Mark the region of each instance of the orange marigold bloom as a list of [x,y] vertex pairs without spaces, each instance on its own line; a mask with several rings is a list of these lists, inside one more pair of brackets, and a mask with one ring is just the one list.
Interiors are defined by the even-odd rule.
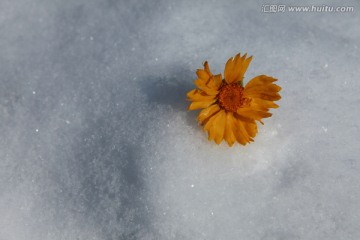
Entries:
[[243,83],[244,75],[253,57],[246,58],[247,53],[241,57],[240,53],[234,57],[229,59],[225,65],[224,76],[224,80],[221,74],[213,75],[210,70],[208,63],[204,62],[204,69],[198,69],[196,73],[198,77],[194,82],[197,88],[187,93],[188,100],[192,101],[188,108],[190,110],[203,109],[196,118],[208,133],[208,140],[214,140],[218,145],[224,138],[230,147],[236,142],[245,145],[250,142],[252,142],[258,131],[256,121],[263,123],[261,119],[270,117],[272,114],[268,112],[270,108],[278,108],[279,106],[273,102],[282,99],[278,92],[282,89],[274,83],[277,79],[264,75],[257,76],[249,81],[244,88]]

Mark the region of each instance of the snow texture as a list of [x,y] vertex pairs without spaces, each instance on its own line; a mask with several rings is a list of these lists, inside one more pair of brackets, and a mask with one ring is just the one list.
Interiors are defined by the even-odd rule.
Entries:
[[[360,6],[358,1],[277,1],[206,0],[202,1],[94,0],[0,0],[0,240],[71,239],[81,240],[144,239],[293,239],[360,239],[360,107],[360,48]],[[184,94],[194,87],[195,72],[207,59],[214,73],[221,73],[227,59],[240,52],[255,56],[246,74],[245,82],[256,75],[265,74],[278,78],[283,97],[272,118],[266,119],[254,143],[244,147],[239,145],[229,148],[225,143],[218,146],[208,140],[196,121],[196,112],[188,112]],[[279,3],[298,6],[314,5],[354,6],[353,13],[262,13],[262,5]]]

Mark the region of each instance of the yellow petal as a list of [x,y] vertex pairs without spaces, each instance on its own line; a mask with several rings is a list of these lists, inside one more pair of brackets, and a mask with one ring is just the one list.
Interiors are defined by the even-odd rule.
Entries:
[[226,115],[224,110],[221,110],[208,120],[204,127],[205,130],[208,131],[209,136],[209,140],[215,140],[216,144],[220,144],[223,139],[224,135],[226,120]]
[[198,69],[196,73],[197,75],[200,79],[204,79],[206,82],[212,75],[213,77],[213,75],[210,70],[209,65],[207,61],[205,61],[204,65],[204,69]]
[[208,82],[207,85],[208,87],[214,90],[218,90],[222,83],[222,76],[221,74],[217,74],[219,75],[212,76]]
[[209,118],[207,120],[204,126],[204,130],[209,132],[209,131],[211,128],[213,123],[220,111],[218,111]]
[[228,144],[230,146],[231,146],[236,142],[236,138],[233,132],[234,126],[234,121],[233,119],[234,117],[232,112],[227,112],[226,115],[226,123],[225,127],[224,138]]
[[195,101],[206,101],[214,99],[215,96],[211,95],[207,95],[206,92],[202,91],[203,90],[194,89],[187,93],[188,100]]
[[215,100],[203,101],[197,101],[193,102],[189,105],[188,110],[194,110],[204,108],[206,108],[215,102],[217,100],[213,99]]
[[262,85],[258,85],[253,87],[247,88],[244,89],[244,94],[251,96],[253,94],[260,93],[258,92],[267,93],[276,93],[280,91],[281,89],[282,88],[275,84],[269,84],[265,85],[266,84]]
[[251,104],[250,107],[255,110],[264,111],[268,111],[270,107],[271,108],[278,108],[279,106],[273,102],[257,98],[253,98],[250,104]]
[[240,53],[236,55],[233,59],[233,65],[231,70],[230,68],[229,75],[229,80],[232,82],[236,82],[236,78],[239,74],[241,69],[241,67],[237,67],[239,63],[239,59],[241,62],[240,54]]
[[258,92],[254,93],[250,93],[252,94],[247,93],[245,94],[244,92],[244,97],[257,98],[269,101],[276,101],[281,99],[281,95],[279,93],[275,92]]
[[275,84],[272,83],[278,80],[276,79],[265,75],[261,75],[254,78],[247,84],[246,85],[244,89],[244,97],[261,99],[264,100],[271,101],[275,101],[281,99],[281,97],[279,93],[278,93],[281,89],[282,88]]
[[204,124],[204,122],[220,110],[220,107],[216,104],[214,104],[202,110],[199,114],[197,118],[200,123],[203,124]]
[[243,57],[243,59],[241,65],[241,69],[240,73],[239,78],[241,78],[241,81],[244,77],[244,75],[247,70],[248,67],[252,59],[252,56],[251,56],[248,58],[246,58],[246,53]]
[[204,66],[204,70],[209,74],[207,75],[212,76],[212,74],[210,70],[209,65],[207,61],[205,61]]
[[248,136],[248,134],[244,126],[242,121],[235,118],[234,117],[234,122],[235,122],[234,126],[234,130],[233,131],[236,138],[237,142],[243,145],[246,145],[249,141],[253,140]]
[[254,138],[256,136],[257,132],[258,131],[257,126],[255,122],[249,123],[251,122],[243,122],[245,128],[248,134],[251,138]]
[[233,82],[235,80],[230,77],[232,77],[232,73],[234,66],[234,59],[232,58],[230,58],[227,62],[225,66],[224,75],[225,81],[229,84]]
[[250,57],[246,59],[246,53],[244,56],[240,57],[240,53],[233,58],[230,58],[227,62],[225,66],[224,77],[225,77],[225,81],[229,84],[239,81],[243,81],[242,80],[247,69],[252,59],[252,57]]
[[234,82],[239,81],[242,81],[243,77],[243,75],[241,75],[242,71],[242,64],[243,64],[247,54],[243,55],[240,59],[240,53],[236,55],[234,59],[234,65],[233,69],[231,73],[230,79],[234,79],[233,83]]
[[271,84],[272,83],[276,81],[277,81],[277,79],[264,75],[260,75],[252,79],[246,84],[245,89],[251,89],[253,87]]
[[246,118],[248,118],[256,120],[262,123],[264,123],[260,120],[263,118],[267,118],[271,116],[272,116],[272,114],[267,112],[254,110],[250,108],[240,108],[237,110],[237,114]]
[[200,69],[199,68],[196,72],[197,75],[199,79],[201,79],[205,81],[209,81],[207,80],[211,77],[210,76],[207,71]]
[[218,91],[217,88],[211,88],[206,85],[206,81],[205,83],[202,79],[198,79],[194,81],[195,85],[200,89],[204,91],[209,95],[217,95]]
[[243,122],[252,123],[256,124],[255,120],[251,118],[242,116],[236,113],[233,113],[234,117]]
[[217,118],[216,125],[214,125],[213,131],[215,131],[215,142],[218,144],[220,144],[223,139],[225,130],[226,120],[226,115],[225,111],[221,110],[219,114],[219,117]]

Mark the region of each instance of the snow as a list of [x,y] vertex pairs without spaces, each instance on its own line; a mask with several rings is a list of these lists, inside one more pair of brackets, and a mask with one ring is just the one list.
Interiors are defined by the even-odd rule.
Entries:
[[[263,13],[262,5],[285,3],[234,0],[180,1],[53,0],[1,0],[0,5],[0,169],[0,240],[65,239],[342,239],[360,239],[360,200],[360,124],[359,69],[360,57],[359,2],[353,1],[286,1],[286,5],[304,6],[309,5],[354,6],[353,13]],[[196,121],[196,112],[188,112],[184,94],[194,87],[195,72],[207,59],[214,73],[221,73],[227,59],[239,52],[253,54],[253,60],[246,74],[245,82],[257,75],[264,74],[276,77],[283,90],[279,109],[273,110],[273,117],[265,120],[254,142],[246,147],[236,145],[231,148],[209,142]]]

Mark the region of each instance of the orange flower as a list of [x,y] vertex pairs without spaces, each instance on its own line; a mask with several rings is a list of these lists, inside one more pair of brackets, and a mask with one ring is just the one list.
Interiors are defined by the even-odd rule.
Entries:
[[196,118],[208,133],[208,139],[213,140],[219,145],[224,138],[230,147],[236,142],[245,145],[250,142],[252,142],[258,131],[256,121],[263,123],[261,119],[270,117],[272,114],[268,112],[270,108],[278,108],[279,106],[273,102],[282,99],[278,92],[282,89],[274,83],[277,79],[264,75],[257,76],[251,80],[243,87],[243,81],[244,75],[253,57],[246,58],[246,54],[241,56],[239,52],[235,57],[228,60],[225,66],[224,79],[221,74],[213,75],[210,70],[208,63],[204,62],[204,69],[198,69],[196,73],[198,77],[194,82],[197,88],[187,93],[188,100],[192,101],[188,108],[190,110],[203,109]]

